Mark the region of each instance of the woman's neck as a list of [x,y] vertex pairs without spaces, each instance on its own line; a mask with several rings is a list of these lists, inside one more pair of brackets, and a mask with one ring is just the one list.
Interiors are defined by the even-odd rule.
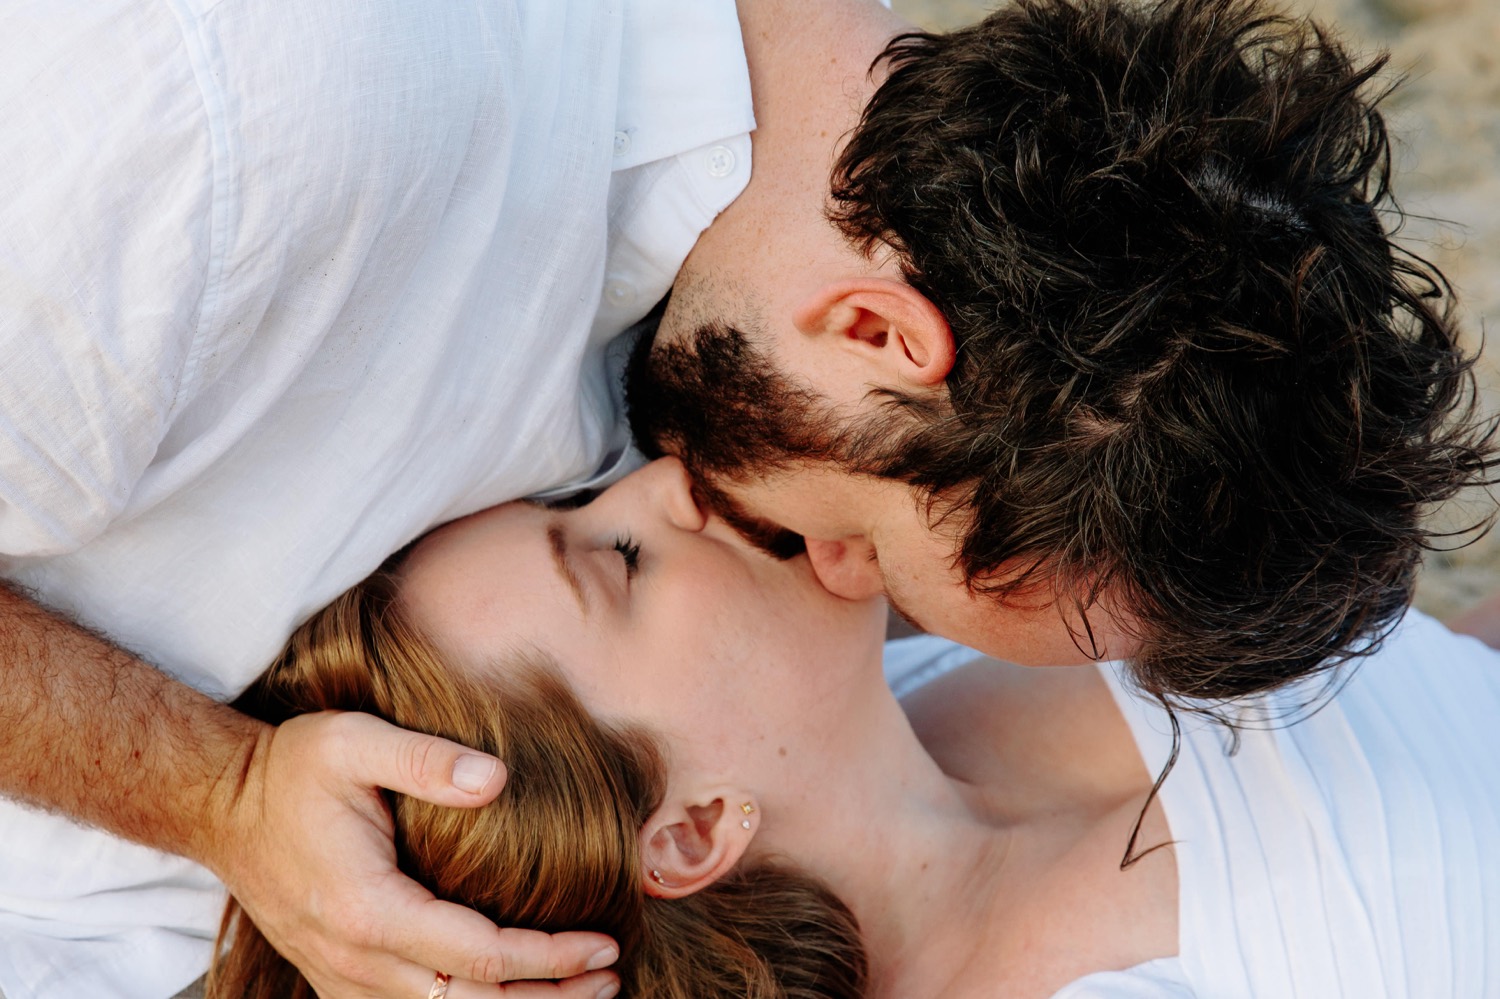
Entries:
[[[1151,782],[1111,696],[1093,668],[1039,670],[985,663],[936,682],[901,706],[881,684],[859,687],[811,733],[792,762],[803,783],[790,779],[766,797],[761,848],[789,858],[830,885],[858,917],[871,958],[872,996],[992,995],[999,981],[1014,983],[1014,994],[1049,994],[1076,976],[1176,953],[1176,864],[1165,850],[1122,876],[1118,860]],[[1112,925],[1122,907],[1140,914],[1140,925],[1123,932]],[[1145,831],[1159,843],[1168,837],[1159,809]],[[1047,932],[1061,918],[1069,932]]]
[[825,716],[803,745],[791,747],[790,770],[800,776],[817,775],[813,781],[789,779],[764,797],[765,812],[758,840],[766,851],[788,858],[827,883],[857,915],[872,961],[873,995],[914,994],[893,987],[908,978],[940,985],[933,976],[963,964],[975,943],[976,928],[991,924],[989,906],[1003,894],[995,890],[1004,877],[1009,828],[985,818],[984,794],[945,773],[923,746],[896,700],[883,688],[856,693]]

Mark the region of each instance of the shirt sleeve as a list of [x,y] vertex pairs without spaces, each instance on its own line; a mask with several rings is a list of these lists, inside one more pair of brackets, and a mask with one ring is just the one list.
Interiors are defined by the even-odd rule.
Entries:
[[155,452],[191,375],[198,323],[213,267],[214,131],[190,49],[170,4],[101,0],[25,0],[6,13],[5,59],[0,64],[0,339],[0,555],[43,556],[74,550],[98,534],[119,514]]

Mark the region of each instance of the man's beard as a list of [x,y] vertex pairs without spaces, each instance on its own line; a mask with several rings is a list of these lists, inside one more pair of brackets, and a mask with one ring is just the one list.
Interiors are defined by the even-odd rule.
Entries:
[[697,327],[685,343],[657,344],[645,336],[636,345],[626,372],[626,400],[631,428],[640,447],[653,458],[668,452],[681,458],[695,474],[741,481],[783,469],[799,461],[822,461],[832,459],[837,429],[816,394],[778,372],[771,358],[738,329],[717,323]]
[[651,458],[671,453],[682,459],[696,478],[743,482],[808,465],[831,465],[844,473],[900,480],[929,490],[952,487],[956,482],[927,482],[921,466],[936,463],[945,439],[955,437],[951,425],[961,424],[946,399],[917,398],[889,389],[871,387],[866,398],[873,400],[874,410],[860,416],[838,408],[807,384],[779,370],[772,357],[741,330],[716,321],[697,326],[683,343],[656,343],[651,335],[638,339],[626,370],[626,401],[629,421],[638,446]]
[[[639,337],[626,370],[626,399],[629,421],[638,446],[652,459],[669,453],[683,460],[694,480],[694,492],[699,504],[717,513],[751,543],[780,559],[792,558],[806,549],[802,537],[750,513],[718,484],[721,480],[739,481],[783,471],[801,462],[832,461],[870,473],[890,441],[869,422],[853,428],[840,425],[830,407],[808,387],[800,386],[777,370],[772,359],[739,330],[720,323],[697,326],[685,344],[654,344],[654,334]],[[927,630],[912,615],[891,603],[897,614],[918,632]]]
[[719,486],[724,482],[742,482],[787,470],[798,463],[833,460],[838,454],[839,426],[824,403],[810,388],[798,385],[777,370],[771,358],[738,329],[715,323],[697,327],[685,343],[655,344],[653,336],[642,336],[635,346],[626,373],[626,400],[630,425],[639,447],[650,457],[672,454],[683,460],[693,478],[699,500],[724,518],[752,543],[783,559],[804,550],[800,536],[753,516]]

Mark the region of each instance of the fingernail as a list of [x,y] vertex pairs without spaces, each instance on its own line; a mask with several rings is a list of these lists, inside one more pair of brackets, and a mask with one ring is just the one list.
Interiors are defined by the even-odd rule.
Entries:
[[599,991],[597,995],[597,999],[613,999],[618,993],[620,989],[619,983],[612,981],[604,985]]
[[493,758],[469,754],[458,757],[452,772],[452,783],[461,790],[471,793],[479,793],[494,774],[498,764]]
[[[589,960],[586,966],[587,971],[599,970],[610,966],[618,959],[618,948],[610,946],[595,953]],[[612,983],[611,988],[618,989]],[[613,995],[613,990],[608,994]]]

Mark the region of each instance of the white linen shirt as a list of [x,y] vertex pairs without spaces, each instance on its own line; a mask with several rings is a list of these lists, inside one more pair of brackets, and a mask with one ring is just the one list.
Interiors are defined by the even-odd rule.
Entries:
[[[658,302],[698,234],[747,182],[753,114],[743,47],[731,0],[330,0],[294,6],[266,0],[17,0],[0,26],[0,506],[0,574],[214,697],[234,696],[267,664],[293,626],[431,525],[518,496],[610,476],[627,450],[610,341]],[[0,801],[0,991],[7,995],[168,996],[203,971],[224,897],[202,867]]]

